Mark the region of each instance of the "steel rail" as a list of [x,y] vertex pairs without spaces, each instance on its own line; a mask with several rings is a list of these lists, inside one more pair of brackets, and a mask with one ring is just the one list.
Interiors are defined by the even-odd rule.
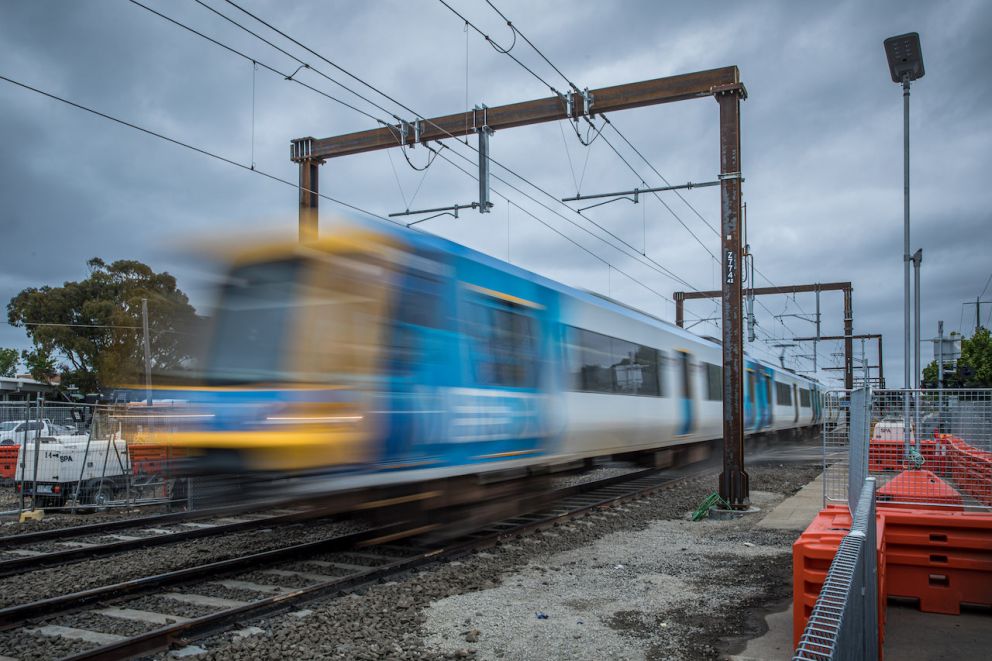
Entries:
[[111,531],[184,522],[215,517],[229,516],[262,510],[271,507],[283,507],[292,506],[292,502],[255,502],[248,505],[236,505],[160,514],[81,525],[50,529],[28,533],[0,536],[0,549],[34,542],[85,536]]
[[0,561],[0,577],[27,571],[48,569],[79,561],[106,556],[133,550],[149,548],[209,537],[224,535],[260,528],[292,524],[301,521],[329,517],[341,512],[337,509],[326,510],[320,509],[267,516],[255,519],[196,528],[134,539],[85,546],[24,557]]
[[572,505],[560,504],[554,508],[510,518],[464,536],[450,544],[419,549],[411,556],[282,594],[263,598],[254,602],[163,627],[114,643],[82,652],[66,658],[75,661],[86,659],[126,659],[163,650],[178,642],[184,643],[224,629],[231,625],[287,609],[301,602],[333,595],[341,596],[349,591],[393,575],[442,559],[449,559],[495,545],[505,538],[551,527],[598,509],[647,496],[715,470],[708,468],[676,477],[667,477],[658,469],[646,470],[555,490],[558,500],[573,500]]
[[271,561],[292,559],[298,556],[351,548],[366,541],[387,535],[400,534],[405,530],[405,524],[391,524],[386,526],[270,550],[131,580],[40,600],[21,605],[0,608],[0,631],[16,627],[32,618],[74,610],[92,603],[128,595],[142,594],[157,588],[185,583],[204,577],[214,578],[221,574],[254,567]]

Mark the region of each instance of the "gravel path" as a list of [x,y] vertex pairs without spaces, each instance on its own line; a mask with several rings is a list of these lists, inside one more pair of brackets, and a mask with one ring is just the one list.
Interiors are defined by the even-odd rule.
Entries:
[[[714,489],[713,475],[687,482],[672,490],[539,533],[504,543],[490,550],[427,568],[351,596],[308,604],[306,617],[284,616],[260,623],[248,634],[225,633],[198,643],[207,650],[199,659],[326,659],[549,658],[716,659],[724,640],[755,633],[760,625],[745,610],[760,609],[785,598],[791,591],[790,550],[795,534],[751,529],[761,514],[728,521],[687,522],[684,517]],[[753,500],[766,510],[816,476],[821,468],[771,465],[750,468]]]

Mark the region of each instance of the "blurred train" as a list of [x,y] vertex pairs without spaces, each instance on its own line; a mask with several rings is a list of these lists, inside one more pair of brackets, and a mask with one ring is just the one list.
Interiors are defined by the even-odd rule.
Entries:
[[[329,490],[387,483],[408,483],[520,467],[557,464],[596,457],[656,452],[719,439],[722,434],[722,374],[720,345],[605,297],[577,290],[433,235],[353,221],[337,228],[326,238],[307,244],[266,245],[239,251],[231,258],[215,312],[199,384],[164,396],[188,400],[195,408],[186,425],[168,439],[189,454],[191,471],[198,474],[266,477],[310,475]],[[748,356],[744,391],[747,434],[795,434],[822,425],[824,395],[818,383]]]

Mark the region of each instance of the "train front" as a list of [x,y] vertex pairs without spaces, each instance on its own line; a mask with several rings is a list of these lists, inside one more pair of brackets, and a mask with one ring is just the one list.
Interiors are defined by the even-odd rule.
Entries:
[[216,501],[256,496],[279,496],[264,490],[279,489],[277,480],[316,474],[358,472],[367,468],[381,450],[380,433],[371,408],[384,389],[377,367],[384,342],[385,316],[395,284],[395,251],[379,236],[353,232],[313,244],[274,246],[244,251],[231,261],[211,322],[211,330],[197,385],[168,394],[191,404],[182,425],[167,437],[169,444],[185,457],[185,473],[193,477],[193,495]]

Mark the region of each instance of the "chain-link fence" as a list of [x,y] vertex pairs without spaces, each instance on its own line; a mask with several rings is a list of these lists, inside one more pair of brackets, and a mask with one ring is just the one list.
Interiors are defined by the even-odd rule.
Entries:
[[898,506],[933,506],[961,510],[992,510],[992,389],[954,389],[950,390],[863,390],[835,393],[836,397],[827,399],[837,410],[828,413],[842,422],[825,430],[823,436],[826,461],[824,483],[826,502],[851,502],[851,487],[857,485],[863,476],[872,475],[878,478],[877,500]]
[[794,660],[811,661],[825,661],[855,659],[877,659],[879,650],[878,629],[878,610],[879,606],[875,503],[875,478],[868,478],[862,481],[853,511],[851,530],[842,540],[829,569],[824,583],[795,652]]
[[0,404],[0,481],[6,494],[0,509],[15,510],[42,508],[48,510],[64,508],[87,509],[173,503],[173,494],[176,490],[176,452],[162,441],[172,431],[172,405],[146,407],[142,404],[99,405],[40,402]]

